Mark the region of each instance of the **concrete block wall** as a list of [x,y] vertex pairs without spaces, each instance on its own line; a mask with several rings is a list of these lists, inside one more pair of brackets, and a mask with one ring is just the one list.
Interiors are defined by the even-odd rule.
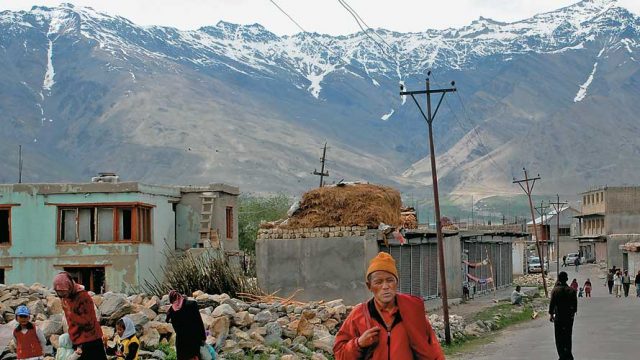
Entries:
[[[290,296],[299,289],[302,290],[295,296],[295,300],[308,301],[343,299],[346,304],[357,304],[370,298],[370,294],[366,287],[365,276],[369,261],[378,254],[378,230],[354,229],[342,229],[320,228],[318,229],[299,229],[293,230],[271,229],[262,229],[256,244],[256,267],[258,283],[263,290],[269,293],[277,291],[279,296],[286,297]],[[349,232],[349,236],[330,236],[326,234],[344,234]]]

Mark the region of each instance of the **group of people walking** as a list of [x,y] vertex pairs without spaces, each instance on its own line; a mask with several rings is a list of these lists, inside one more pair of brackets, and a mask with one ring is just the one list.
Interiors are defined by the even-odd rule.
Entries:
[[[139,360],[140,342],[136,335],[136,328],[131,318],[125,316],[117,320],[115,346],[109,346],[96,315],[95,306],[91,295],[66,272],[61,272],[55,276],[53,284],[57,296],[61,299],[61,303],[68,326],[68,333],[61,335],[55,359],[60,360],[107,360],[107,354],[115,356],[117,360]],[[201,360],[211,358],[201,356],[201,351],[209,351],[205,343],[206,335],[203,323],[196,302],[175,291],[168,293],[171,306],[167,313],[166,321],[172,323],[176,336],[177,360]],[[13,332],[17,358],[21,360],[43,360],[46,340],[41,330],[31,322],[31,314],[28,307],[21,305],[15,309],[17,325]]]
[[[608,286],[609,294],[614,295],[619,298],[622,297],[623,291],[625,297],[628,297],[630,289],[632,283],[632,279],[627,270],[622,271],[621,269],[617,269],[614,265],[613,268],[608,270],[606,280],[606,285]],[[633,280],[633,282],[636,288],[636,296],[640,298],[640,269]]]

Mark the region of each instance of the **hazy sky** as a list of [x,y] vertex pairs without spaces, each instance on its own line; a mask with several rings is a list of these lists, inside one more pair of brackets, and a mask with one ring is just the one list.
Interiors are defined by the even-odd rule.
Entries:
[[[64,2],[82,6],[89,6],[99,11],[114,15],[120,15],[140,25],[155,25],[172,26],[181,29],[194,29],[207,25],[214,25],[220,20],[243,24],[259,23],[278,35],[300,32],[296,26],[288,19],[268,0],[74,0],[68,1],[0,0],[0,10],[28,10],[34,5],[54,6]],[[346,0],[372,28],[379,27],[404,32],[464,26],[481,16],[500,21],[515,21],[529,17],[537,13],[549,11],[578,2],[576,0],[376,0]],[[308,31],[331,34],[346,34],[360,31],[355,21],[337,0],[274,0]],[[640,0],[618,0],[618,4],[640,15]]]

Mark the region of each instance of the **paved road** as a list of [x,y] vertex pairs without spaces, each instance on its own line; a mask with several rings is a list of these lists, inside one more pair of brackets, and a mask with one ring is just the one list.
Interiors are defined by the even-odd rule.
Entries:
[[[591,298],[579,298],[578,311],[574,325],[573,342],[573,354],[576,359],[585,360],[633,360],[640,359],[640,299],[635,297],[635,286],[631,286],[629,298],[616,298],[608,294],[608,290],[598,275],[601,274],[596,265],[583,265],[577,274],[572,266],[566,270],[570,281],[576,277],[581,286],[589,276],[594,286]],[[512,327],[500,333],[496,341],[478,348],[472,353],[457,357],[451,356],[450,359],[472,359],[476,360],[489,359],[507,359],[511,360],[530,359],[557,359],[554,339],[553,324],[549,322],[548,315],[542,313],[539,319]]]

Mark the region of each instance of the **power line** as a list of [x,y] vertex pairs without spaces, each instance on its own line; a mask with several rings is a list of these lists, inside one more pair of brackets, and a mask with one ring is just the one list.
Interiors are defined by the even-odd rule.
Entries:
[[[455,93],[458,97],[468,121],[471,126],[471,130],[467,129],[462,123],[459,119],[455,111],[446,98],[443,100],[451,112],[456,122],[464,132],[475,135],[475,139],[478,145],[483,149],[487,156],[491,165],[495,167],[498,171],[502,172],[507,173],[506,169],[498,164],[493,158],[490,153],[491,152],[482,140],[480,135],[477,130],[477,126],[469,117],[463,102],[459,94]],[[469,140],[468,144],[472,143]]]
[[[311,41],[322,47],[337,58],[345,67],[350,67],[354,69],[359,70],[351,65],[351,61],[349,61],[339,54],[333,49],[332,49],[323,43],[317,40],[314,37],[310,36]],[[295,24],[301,31],[305,33],[310,33],[302,27],[298,22],[273,0],[269,0],[274,6]],[[366,69],[366,65],[354,58],[350,59],[356,62]]]
[[[393,61],[396,65],[398,75],[401,82],[402,80],[402,76],[400,70],[400,52],[396,51],[392,46],[387,43],[385,39],[381,37],[378,33],[367,24],[353,7],[352,7],[344,0],[337,0],[354,18],[356,22],[365,35],[375,43],[381,50],[384,55],[388,58],[393,58]],[[390,56],[388,52],[384,50],[383,46],[377,41],[372,37],[368,33],[369,30],[374,33],[391,52],[395,55],[394,57]]]

